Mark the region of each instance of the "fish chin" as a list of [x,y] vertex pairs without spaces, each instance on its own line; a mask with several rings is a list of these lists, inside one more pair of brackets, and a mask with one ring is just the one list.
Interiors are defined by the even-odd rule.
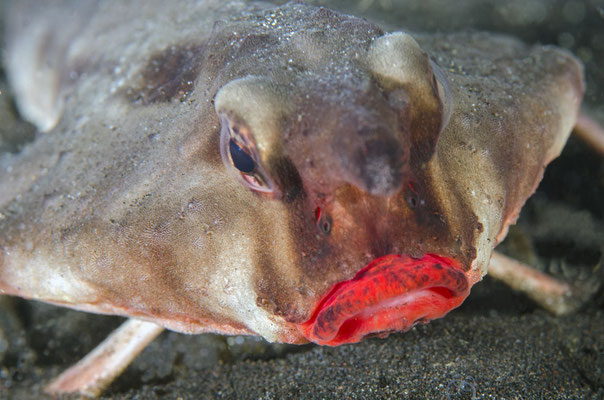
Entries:
[[332,346],[358,342],[368,335],[378,335],[382,336],[394,331],[406,331],[419,322],[424,322],[441,317],[461,304],[469,294],[471,285],[461,267],[455,260],[430,254],[418,259],[402,255],[388,255],[375,259],[355,275],[352,279],[335,284],[316,306],[309,321],[297,325],[299,331],[309,340],[318,344]]

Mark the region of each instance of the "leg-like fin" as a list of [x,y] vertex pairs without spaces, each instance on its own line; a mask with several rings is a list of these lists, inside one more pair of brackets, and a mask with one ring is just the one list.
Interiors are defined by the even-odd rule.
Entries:
[[133,319],[129,319],[125,322],[91,352],[76,364],[64,372],[45,388],[46,392],[53,395],[68,393],[77,393],[91,397],[97,397],[132,361],[142,350],[162,332],[164,328],[156,324]]
[[582,304],[578,297],[574,295],[572,286],[566,283],[560,281],[550,276],[516,260],[494,251],[488,269],[490,276],[502,281],[512,288],[525,294],[542,307],[555,315],[563,315],[568,314],[578,309]]
[[594,119],[588,116],[584,113],[580,113],[576,122],[573,132],[576,136],[580,138],[589,146],[601,155],[604,156],[604,128]]

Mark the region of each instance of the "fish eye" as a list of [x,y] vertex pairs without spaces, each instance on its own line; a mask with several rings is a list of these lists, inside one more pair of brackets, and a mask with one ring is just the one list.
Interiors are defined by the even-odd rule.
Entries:
[[247,130],[231,122],[226,116],[222,116],[221,121],[220,148],[222,160],[226,168],[234,172],[241,183],[245,186],[256,191],[270,193],[274,192],[274,186],[263,168],[258,161],[258,157],[253,144],[252,138],[246,135]]
[[229,149],[232,162],[235,168],[244,173],[252,173],[256,167],[253,159],[250,155],[246,153],[240,145],[236,143],[234,139],[231,138],[229,141]]

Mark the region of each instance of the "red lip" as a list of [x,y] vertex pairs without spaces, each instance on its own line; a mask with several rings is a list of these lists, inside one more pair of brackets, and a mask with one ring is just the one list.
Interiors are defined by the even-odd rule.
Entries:
[[469,293],[470,286],[466,277],[456,260],[429,254],[420,259],[399,255],[388,255],[375,259],[355,275],[352,279],[335,284],[316,306],[310,319],[302,324],[298,324],[298,329],[308,340],[323,345],[337,345],[357,342],[369,334],[408,330],[418,322],[439,318],[462,303]]

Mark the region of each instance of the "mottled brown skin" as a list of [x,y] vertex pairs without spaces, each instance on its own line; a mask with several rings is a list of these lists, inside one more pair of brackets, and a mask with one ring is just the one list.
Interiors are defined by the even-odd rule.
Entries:
[[[567,53],[551,47],[528,47],[512,39],[484,34],[414,34],[420,49],[402,35],[387,36],[379,27],[364,20],[296,3],[272,9],[207,1],[198,6],[151,3],[114,6],[102,3],[73,38],[68,52],[62,52],[48,81],[60,85],[46,119],[30,115],[42,127],[54,126],[19,153],[0,157],[0,292],[96,312],[142,317],[181,332],[256,333],[272,341],[305,342],[294,324],[307,321],[315,305],[334,283],[349,279],[374,258],[388,254],[436,254],[458,260],[472,285],[485,275],[490,255],[539,181],[545,165],[560,152],[574,122],[583,91],[581,65]],[[277,190],[272,193],[256,192],[242,185],[220,159],[220,114],[252,137],[259,161]],[[21,65],[32,59],[22,55],[62,23],[50,23],[39,39],[11,33],[6,62],[14,83],[20,81]],[[441,133],[446,105],[427,55],[445,71],[453,99],[452,118]],[[23,104],[45,88],[43,83],[28,89],[16,88]],[[390,71],[391,60],[411,60],[406,69]]]

